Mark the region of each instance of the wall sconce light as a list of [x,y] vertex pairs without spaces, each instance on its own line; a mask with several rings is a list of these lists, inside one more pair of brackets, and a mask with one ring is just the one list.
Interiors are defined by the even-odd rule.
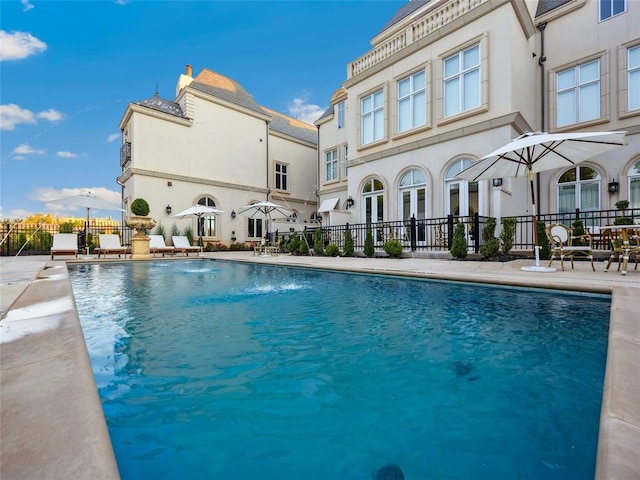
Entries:
[[611,194],[616,194],[618,191],[619,187],[619,183],[617,182],[613,179],[613,181],[609,183],[608,184],[608,192]]
[[171,205],[167,205],[165,210],[167,215],[170,215],[172,211],[172,209]]
[[355,203],[352,197],[350,195],[347,199],[346,204],[346,208],[348,209],[354,206]]
[[493,187],[498,187],[502,186],[503,181],[502,178],[494,178],[493,180],[492,178],[492,183]]
[[236,213],[234,209],[233,211],[232,209],[231,214],[232,219],[235,219],[236,217]]

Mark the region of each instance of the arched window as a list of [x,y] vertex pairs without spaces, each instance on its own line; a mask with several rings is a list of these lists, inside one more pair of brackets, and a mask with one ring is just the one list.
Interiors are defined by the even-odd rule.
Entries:
[[367,181],[363,187],[362,192],[362,217],[366,223],[373,223],[382,222],[384,218],[384,187],[382,182],[378,179],[372,178]]
[[628,185],[630,208],[640,208],[640,160],[635,162],[633,166],[629,169],[628,174]]
[[422,219],[426,218],[426,177],[424,173],[417,169],[413,169],[404,174],[400,180],[399,185],[399,198],[398,205],[399,207],[398,218],[402,220],[409,220],[413,215],[418,219]]
[[479,211],[479,203],[478,182],[470,182],[455,177],[455,175],[472,165],[475,162],[469,158],[461,159],[450,165],[445,174],[445,215],[464,216],[472,215]]
[[[247,218],[247,236],[250,238],[263,238],[263,220],[260,215],[251,218]],[[251,205],[257,203],[255,200],[249,203]]]
[[[202,237],[216,237],[216,215],[212,215],[210,216],[205,216],[199,217],[197,224],[197,236]],[[215,208],[216,206],[215,202],[211,197],[205,196],[198,199],[197,204],[202,205],[209,207]]]
[[557,184],[558,206],[559,213],[567,213],[579,209],[583,211],[596,211],[601,209],[601,176],[599,172],[593,168],[585,166],[581,166],[572,168],[564,172],[560,177]]

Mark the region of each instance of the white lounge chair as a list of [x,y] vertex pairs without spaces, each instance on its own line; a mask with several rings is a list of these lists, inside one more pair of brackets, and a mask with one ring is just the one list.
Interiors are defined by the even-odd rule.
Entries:
[[161,253],[163,257],[167,254],[173,256],[175,249],[173,246],[167,246],[164,237],[161,235],[149,235],[150,241],[150,253],[152,253],[154,257],[159,253]]
[[178,253],[183,253],[188,256],[190,252],[191,253],[200,253],[202,250],[202,248],[198,246],[192,246],[186,236],[172,236],[173,245],[174,247],[174,251]]
[[105,256],[108,254],[117,254],[119,258],[123,253],[126,257],[126,253],[130,253],[130,249],[128,247],[121,245],[119,235],[115,234],[99,234],[99,246],[96,250],[98,253],[98,257],[99,259],[101,254]]
[[53,260],[55,255],[73,255],[78,258],[78,234],[59,233],[53,235],[53,244],[50,250],[51,254],[51,259]]

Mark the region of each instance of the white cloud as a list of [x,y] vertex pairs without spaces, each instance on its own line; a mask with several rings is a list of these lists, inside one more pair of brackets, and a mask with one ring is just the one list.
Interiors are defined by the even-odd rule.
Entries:
[[52,122],[56,122],[60,120],[64,117],[63,114],[53,109],[51,109],[37,113],[22,108],[15,104],[5,104],[0,106],[0,129],[13,131],[18,124],[36,124],[38,119],[44,119]]
[[45,153],[45,150],[40,149],[36,149],[27,144],[21,144],[13,150],[13,153],[17,155],[26,155],[37,154],[41,155]]
[[121,205],[121,192],[115,191],[102,187],[69,188],[57,189],[50,187],[41,187],[28,194],[29,199],[43,202],[47,210],[52,212],[84,210],[84,208],[78,207],[63,206],[56,201],[69,197],[87,193],[89,192],[111,204],[117,205]]
[[20,60],[39,53],[45,51],[47,47],[45,43],[28,33],[24,32],[8,32],[4,30],[0,30],[0,61],[16,60]]
[[120,133],[113,133],[108,136],[106,141],[109,143],[114,141],[119,138],[121,137]]
[[56,155],[59,157],[66,158],[77,158],[78,155],[68,151],[58,151]]
[[295,98],[292,103],[288,105],[289,114],[299,120],[311,124],[321,116],[324,111],[324,109],[318,105],[307,103],[307,98]]
[[21,2],[24,8],[23,9],[24,12],[26,12],[34,8],[34,4],[33,6],[29,1],[30,0],[21,0]]

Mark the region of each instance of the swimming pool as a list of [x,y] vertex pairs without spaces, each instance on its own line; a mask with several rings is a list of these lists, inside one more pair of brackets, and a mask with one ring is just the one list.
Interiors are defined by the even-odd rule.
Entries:
[[298,269],[195,260],[188,262],[101,264],[72,267],[70,275],[114,449],[123,478],[194,478],[363,479],[388,462],[401,466],[406,478],[593,478],[608,329],[609,299],[585,296]]

